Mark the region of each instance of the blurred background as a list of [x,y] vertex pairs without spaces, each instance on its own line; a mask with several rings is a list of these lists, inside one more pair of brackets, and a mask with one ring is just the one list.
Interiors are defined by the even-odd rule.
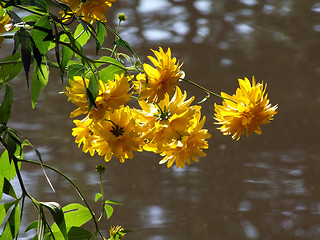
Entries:
[[[120,26],[120,35],[129,42],[144,62],[150,63],[146,56],[153,55],[150,49],[171,48],[173,56],[182,62],[186,77],[217,93],[222,91],[233,94],[238,85],[237,79],[255,76],[257,81],[266,83],[270,101],[273,105],[279,104],[278,113],[270,124],[262,126],[262,135],[243,136],[238,142],[222,135],[213,123],[213,102],[221,103],[220,99],[212,97],[202,105],[202,114],[207,117],[206,126],[212,135],[206,157],[182,169],[168,168],[164,165],[158,165],[159,157],[150,153],[139,153],[122,165],[116,158],[106,164],[107,168],[104,178],[106,197],[125,204],[116,207],[112,218],[102,226],[107,236],[110,225],[118,224],[133,231],[127,235],[125,239],[172,240],[189,240],[193,239],[212,240],[245,240],[254,239],[265,240],[320,239],[320,147],[319,143],[320,121],[320,1],[306,0],[157,0],[117,0],[107,14],[108,23],[115,27],[117,23],[117,13],[124,12],[128,19]],[[43,156],[44,162],[54,166],[71,177],[93,204],[95,195],[99,190],[99,178],[95,170],[96,164],[105,164],[102,157],[82,153],[77,147],[71,134],[73,123],[68,114],[76,108],[61,92],[67,82],[61,83],[59,75],[53,75],[48,85],[41,94],[35,109],[31,108],[30,92],[26,87],[24,76],[14,81],[16,101],[14,107],[10,127],[15,128],[38,148]],[[39,201],[57,201],[63,206],[72,202],[81,202],[72,188],[65,180],[51,172],[47,171],[57,192],[52,192],[39,167],[24,165],[23,177],[31,194]],[[196,103],[204,98],[206,94],[184,82],[180,87],[188,92],[188,96],[196,95]],[[24,218],[25,225],[38,217],[30,203]],[[5,40],[0,51],[4,54],[12,48],[11,41]],[[25,158],[36,159],[31,150]],[[20,239],[30,239],[29,234],[21,234]],[[109,33],[110,42],[114,37]],[[97,212],[100,206],[94,205]]]

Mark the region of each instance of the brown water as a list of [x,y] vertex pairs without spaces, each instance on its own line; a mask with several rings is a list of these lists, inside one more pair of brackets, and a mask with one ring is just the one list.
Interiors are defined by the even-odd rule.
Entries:
[[[167,168],[163,165],[158,165],[159,158],[149,153],[136,154],[135,158],[123,164],[114,159],[107,164],[107,170],[104,176],[106,197],[125,204],[115,208],[114,216],[103,227],[107,230],[111,224],[119,224],[133,231],[125,238],[129,239],[168,240],[210,239],[219,240],[241,240],[254,239],[265,240],[320,239],[320,150],[319,145],[320,117],[320,2],[308,0],[239,0],[219,1],[119,0],[109,12],[110,24],[119,12],[127,13],[128,19],[120,29],[121,36],[128,41],[141,56],[151,55],[150,48],[154,49],[171,47],[174,56],[184,63],[183,68],[187,77],[216,92],[224,91],[231,94],[237,87],[237,78],[254,77],[268,84],[267,90],[272,104],[279,104],[279,112],[271,124],[262,127],[262,136],[254,135],[249,138],[244,137],[237,142],[228,137],[222,136],[212,123],[213,101],[221,101],[213,98],[203,105],[203,115],[207,116],[206,126],[212,134],[207,157],[183,169]],[[16,100],[11,127],[15,127],[41,151],[46,162],[66,173],[77,183],[88,198],[93,201],[95,193],[99,191],[98,177],[94,170],[96,164],[104,162],[100,156],[92,158],[78,149],[71,134],[73,123],[67,116],[75,107],[66,101],[66,97],[57,93],[64,88],[58,77],[52,78],[50,84],[41,95],[36,109],[32,111],[24,77],[16,81]],[[69,184],[55,174],[48,172],[58,193],[52,193],[39,168],[27,165],[23,174],[29,190],[39,201],[56,201],[63,205],[79,200]],[[181,88],[188,90],[188,96],[195,95],[198,102],[206,95],[184,83]],[[31,205],[25,217],[25,222],[37,219]],[[30,151],[27,158],[36,158]]]

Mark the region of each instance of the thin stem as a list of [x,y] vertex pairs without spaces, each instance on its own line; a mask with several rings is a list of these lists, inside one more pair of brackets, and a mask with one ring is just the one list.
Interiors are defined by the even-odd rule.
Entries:
[[[84,202],[90,213],[93,219],[95,225],[96,231],[100,236],[103,240],[103,236],[100,231],[98,225],[97,220],[95,214],[88,203],[84,196],[80,190],[76,185],[70,178],[60,171],[49,165],[43,164],[42,165],[45,167],[57,173],[64,178],[71,184],[78,194],[83,202]],[[23,162],[30,163],[38,165],[41,165],[40,163],[32,160],[22,159],[18,159],[18,161]]]
[[188,79],[184,78],[180,78],[180,79],[193,85],[199,88],[209,94],[217,97],[222,98],[222,99],[231,101],[237,104],[238,103],[234,100],[230,98],[224,97],[223,97],[220,95],[211,91],[200,85]]
[[105,199],[104,194],[103,185],[102,178],[102,174],[103,173],[99,172],[100,182],[100,190],[102,197],[102,209],[101,214],[98,220],[99,221],[101,220],[104,214]]
[[29,12],[40,16],[44,16],[47,14],[43,14],[37,11],[33,11],[32,9],[29,9],[20,5],[15,5],[15,7]]

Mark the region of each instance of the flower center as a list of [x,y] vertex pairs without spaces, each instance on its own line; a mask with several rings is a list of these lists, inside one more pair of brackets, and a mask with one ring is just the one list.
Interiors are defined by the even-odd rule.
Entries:
[[153,115],[157,118],[157,120],[163,121],[161,120],[168,120],[170,116],[171,115],[170,110],[167,110],[165,105],[163,111],[160,106],[157,104],[156,104],[158,108],[158,114]]
[[241,117],[242,125],[247,125],[251,123],[252,119],[254,116],[252,112],[250,111],[245,111],[241,113]]
[[123,128],[125,127],[119,127],[121,126],[114,124],[116,125],[112,126],[112,130],[109,131],[113,133],[113,135],[115,135],[117,137],[121,136],[120,135],[122,136],[124,132]]

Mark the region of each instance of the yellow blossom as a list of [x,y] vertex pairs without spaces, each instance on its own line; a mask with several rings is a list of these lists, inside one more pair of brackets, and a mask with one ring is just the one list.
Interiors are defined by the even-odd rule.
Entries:
[[[102,21],[106,21],[105,15],[109,8],[112,6],[112,2],[114,2],[117,0],[88,0],[84,1],[78,0],[61,0],[69,5],[72,11],[73,12],[84,20],[91,23],[95,20]],[[63,16],[63,17],[66,22],[70,16],[69,17],[68,14]]]
[[81,121],[79,120],[74,120],[74,124],[75,123],[77,127],[73,128],[72,131],[72,135],[76,137],[75,140],[76,143],[78,143],[78,147],[80,147],[82,143],[83,144],[83,148],[82,151],[86,153],[87,152],[89,152],[91,156],[93,156],[95,152],[91,144],[94,139],[94,134],[92,130],[91,131],[92,125],[92,119],[88,118],[86,118]]
[[[6,24],[8,24],[10,19],[10,18],[1,6],[0,7],[0,11],[2,14],[0,17],[0,34],[1,34],[7,31],[8,29],[6,28]],[[2,43],[4,39],[4,37],[0,37],[0,43]]]
[[115,74],[115,79],[114,81],[110,81],[106,84],[102,81],[100,79],[99,84],[99,91],[100,91],[99,95],[96,100],[97,104],[102,104],[105,108],[110,109],[114,109],[118,108],[126,103],[131,100],[130,95],[131,97],[132,93],[128,93],[130,88],[129,81],[134,77],[132,76],[126,76],[123,74],[119,75]]
[[269,123],[273,118],[276,113],[277,105],[273,106],[269,103],[269,100],[265,94],[266,86],[264,88],[263,83],[257,83],[257,85],[253,76],[252,85],[247,78],[243,79],[239,79],[239,84],[240,88],[237,89],[235,94],[231,96],[222,92],[221,96],[225,98],[222,105],[215,104],[215,120],[217,120],[216,124],[223,125],[219,128],[224,135],[232,135],[232,138],[238,140],[245,131],[247,136],[254,132],[261,135],[260,125]]
[[202,129],[205,122],[205,116],[200,122],[200,111],[195,115],[190,127],[189,127],[187,135],[181,136],[177,139],[175,139],[170,143],[164,146],[163,146],[161,155],[165,157],[158,163],[162,164],[167,162],[167,167],[170,168],[175,161],[177,169],[178,167],[184,168],[186,161],[189,166],[191,164],[191,160],[198,162],[199,160],[197,156],[203,157],[207,155],[201,149],[208,149],[208,144],[206,140],[211,137],[207,129]]
[[123,163],[127,158],[132,159],[133,155],[133,151],[141,151],[141,146],[143,142],[139,137],[140,132],[136,122],[131,113],[131,109],[127,106],[119,109],[115,109],[114,111],[107,111],[103,119],[102,119],[94,123],[95,140],[91,143],[100,156],[105,156],[105,161],[110,161],[113,156],[117,157]]
[[[119,239],[121,240],[125,235],[124,231],[123,233],[124,229],[122,227],[117,225],[118,226],[112,226],[110,229],[110,238],[114,237],[114,238],[114,239]],[[118,238],[115,238],[117,236],[115,235],[118,235]]]
[[136,76],[137,81],[133,81],[135,90],[140,93],[140,100],[146,100],[146,102],[158,102],[164,98],[166,93],[170,96],[173,94],[175,89],[178,84],[179,79],[181,78],[183,74],[180,70],[182,63],[180,66],[176,59],[177,58],[171,58],[171,50],[169,47],[166,53],[160,46],[159,51],[152,50],[155,55],[157,59],[151,56],[147,56],[151,61],[155,67],[154,68],[148,64],[143,64],[144,72],[146,73]]
[[[99,119],[103,117],[106,110],[111,110],[119,108],[130,100],[131,93],[128,93],[130,86],[128,82],[133,76],[126,76],[123,74],[119,75],[115,74],[115,78],[114,81],[110,81],[106,84],[100,79],[98,89],[99,92],[95,102],[97,109],[91,108],[89,116],[94,119]],[[70,118],[78,116],[82,114],[87,114],[89,110],[89,106],[86,95],[86,88],[90,84],[88,79],[84,79],[79,76],[74,76],[74,79],[69,79],[69,83],[70,87],[66,87],[65,93],[69,98],[69,100],[79,107],[71,113]],[[85,88],[84,82],[85,81],[86,86]]]
[[177,87],[174,96],[170,99],[168,94],[166,94],[163,100],[156,104],[154,103],[148,103],[144,101],[139,101],[140,106],[143,110],[135,110],[135,114],[136,113],[141,125],[145,127],[145,131],[141,137],[148,140],[146,141],[148,142],[144,147],[145,150],[157,152],[161,151],[161,147],[165,144],[171,142],[172,139],[177,139],[181,135],[186,135],[189,126],[192,119],[197,111],[200,111],[200,106],[194,106],[190,107],[190,105],[194,99],[193,97],[185,101],[187,96],[186,92],[182,93],[179,87]]

